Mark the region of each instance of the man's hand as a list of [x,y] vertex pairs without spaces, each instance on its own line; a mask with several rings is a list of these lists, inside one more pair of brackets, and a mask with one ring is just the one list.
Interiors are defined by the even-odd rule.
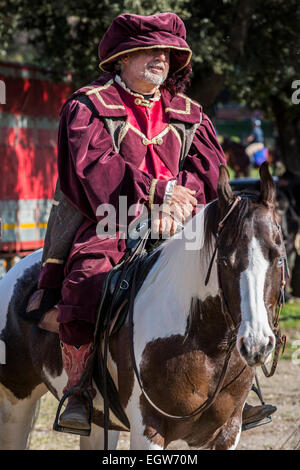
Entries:
[[193,195],[197,192],[176,184],[172,194],[170,205],[165,204],[162,211],[156,213],[152,212],[152,229],[154,233],[164,234],[170,236],[174,235],[177,229],[179,222],[184,223],[187,218],[191,215],[194,208],[198,203],[197,199]]
[[186,218],[187,218],[191,215],[194,208],[198,202],[194,195],[196,192],[180,185],[175,185],[173,192],[172,197],[170,204],[170,213],[174,216],[177,221],[184,223]]
[[174,235],[177,229],[178,224],[176,220],[169,214],[165,212],[160,212],[158,213],[153,215],[152,228],[154,233],[159,233],[163,235],[170,236]]

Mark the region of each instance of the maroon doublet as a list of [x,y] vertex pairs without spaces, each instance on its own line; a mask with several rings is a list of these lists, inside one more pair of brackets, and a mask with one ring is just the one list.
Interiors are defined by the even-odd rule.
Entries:
[[[107,73],[87,87],[80,90],[64,105],[61,116],[58,140],[58,165],[61,190],[71,203],[76,206],[85,217],[85,221],[78,231],[65,267],[58,316],[61,340],[66,343],[78,346],[92,341],[96,313],[104,278],[112,267],[124,256],[125,242],[117,225],[117,235],[111,238],[97,237],[96,226],[100,219],[96,215],[97,207],[104,203],[112,204],[118,213],[119,196],[127,196],[127,207],[136,202],[147,206],[151,184],[157,178],[153,203],[162,204],[167,181],[175,178],[177,183],[196,191],[195,196],[200,204],[205,204],[216,197],[219,164],[226,162],[210,119],[202,112],[201,106],[181,93],[172,98],[165,88],[161,87],[161,98],[150,108],[137,104],[136,98],[115,82],[113,75]],[[181,171],[178,170],[181,147],[180,137],[172,125],[174,121],[192,124],[200,123]],[[61,265],[46,264],[42,270],[39,281],[39,287],[60,287]],[[105,126],[104,117],[123,119],[125,124],[120,141],[119,152],[115,150],[112,138]],[[85,104],[73,98],[83,93],[87,95],[97,110],[97,114]]]

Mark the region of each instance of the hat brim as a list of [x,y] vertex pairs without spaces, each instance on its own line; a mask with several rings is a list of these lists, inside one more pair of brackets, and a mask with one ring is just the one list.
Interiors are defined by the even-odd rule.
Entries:
[[177,46],[172,46],[168,44],[164,45],[159,45],[143,46],[133,47],[116,53],[112,55],[104,60],[100,62],[99,67],[102,71],[107,72],[113,71],[113,67],[115,62],[122,56],[129,53],[134,52],[141,50],[157,49],[159,48],[163,49],[167,49],[167,48],[171,50],[170,59],[170,74],[176,73],[185,68],[189,63],[191,59],[192,52],[189,48]]

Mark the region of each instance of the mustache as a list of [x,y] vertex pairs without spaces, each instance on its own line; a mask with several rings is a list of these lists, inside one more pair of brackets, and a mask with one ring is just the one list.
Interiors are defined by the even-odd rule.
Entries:
[[164,63],[160,61],[153,61],[151,62],[147,65],[147,69],[148,68],[154,67],[153,66],[162,68],[164,72],[166,67]]

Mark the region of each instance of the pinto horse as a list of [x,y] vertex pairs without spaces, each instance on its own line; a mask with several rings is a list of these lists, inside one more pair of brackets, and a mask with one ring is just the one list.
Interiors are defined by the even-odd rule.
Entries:
[[[191,447],[199,449],[235,449],[241,434],[243,408],[254,379],[255,367],[264,363],[274,349],[275,338],[272,326],[280,290],[285,253],[282,237],[274,209],[275,187],[267,165],[261,165],[261,194],[238,197],[232,193],[226,168],[221,165],[218,186],[218,198],[196,214],[185,226],[182,232],[167,240],[152,252],[153,264],[134,299],[132,313],[132,329],[128,320],[109,340],[108,367],[119,392],[121,404],[129,420],[131,449],[157,450],[166,448],[173,441],[183,441]],[[62,367],[59,337],[56,333],[46,331],[20,317],[18,313],[25,308],[29,297],[36,285],[40,267],[41,250],[28,256],[15,265],[0,282],[0,338],[6,349],[6,362],[0,366],[0,449],[24,449],[38,398],[50,390],[57,399],[61,398],[68,379]],[[81,449],[103,449],[103,399],[98,391],[94,401],[92,432],[89,437],[81,437]],[[116,448],[119,430],[128,431],[111,411],[109,423],[109,449]]]

